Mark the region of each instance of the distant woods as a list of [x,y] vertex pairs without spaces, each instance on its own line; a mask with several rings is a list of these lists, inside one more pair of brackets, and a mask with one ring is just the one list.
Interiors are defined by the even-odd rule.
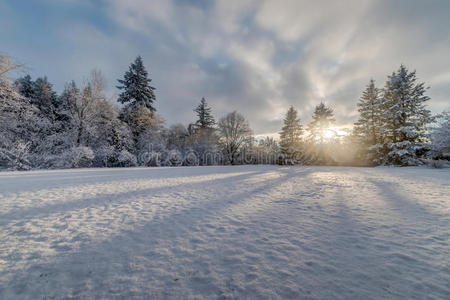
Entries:
[[379,87],[370,79],[357,104],[359,116],[351,132],[343,132],[336,127],[333,109],[321,102],[315,107],[310,124],[302,124],[297,111],[293,106],[288,108],[277,140],[270,137],[255,139],[248,120],[236,110],[216,120],[213,109],[205,98],[200,98],[197,106],[192,108],[196,118],[189,125],[177,124],[166,127],[162,117],[157,113],[155,91],[148,73],[140,56],[134,60],[117,84],[119,94],[116,107],[105,94],[106,83],[100,70],[94,70],[87,79],[80,83],[68,82],[61,94],[57,94],[46,77],[31,78],[28,74],[13,81],[11,73],[23,67],[4,55],[0,55],[0,168],[22,170],[56,168],[155,166],[178,166],[248,164],[384,165],[416,165],[439,159],[449,159],[450,135],[450,117],[448,111],[433,117],[425,105],[428,99],[425,83],[419,82],[414,71],[409,71],[404,65],[387,77],[384,87]]

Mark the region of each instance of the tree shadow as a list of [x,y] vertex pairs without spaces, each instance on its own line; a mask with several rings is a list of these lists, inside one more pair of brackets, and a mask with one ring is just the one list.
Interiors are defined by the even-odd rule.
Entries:
[[[266,190],[275,187],[293,176],[304,175],[308,172],[282,170],[283,175],[275,180],[264,181],[243,192],[232,190],[227,198],[208,199],[195,205],[159,219],[139,225],[131,230],[126,230],[112,236],[107,240],[97,242],[92,239],[81,244],[79,250],[67,253],[64,249],[54,257],[43,263],[33,264],[22,269],[0,287],[0,295],[16,295],[27,297],[67,297],[107,297],[115,294],[110,289],[112,280],[126,290],[120,290],[116,296],[136,297],[149,296],[141,293],[149,288],[140,290],[133,286],[132,276],[133,272],[129,265],[137,255],[149,260],[151,267],[162,268],[170,262],[171,256],[160,252],[154,247],[167,245],[166,251],[170,251],[174,241],[182,239],[184,242],[191,243],[187,238],[192,234],[191,230],[203,224],[208,220],[222,215],[229,206],[240,203],[250,195],[253,196]],[[268,171],[267,170],[233,177],[233,182],[244,180]],[[152,272],[157,270],[141,270],[138,276],[144,276],[150,285],[152,284]],[[227,179],[220,179],[207,182],[217,184],[225,183]],[[62,211],[63,207],[55,207],[51,208],[53,212]],[[201,188],[202,183],[195,184],[195,188]],[[81,206],[89,203],[82,200]],[[156,192],[150,189],[144,192]],[[127,193],[126,198],[131,197]],[[110,278],[104,276],[114,276]]]
[[369,178],[368,181],[376,187],[379,195],[382,196],[381,198],[389,207],[395,211],[400,215],[413,221],[415,220],[420,221],[432,221],[442,216],[431,211],[425,206],[420,204],[411,197],[405,194],[401,193],[400,187],[391,182],[378,180],[377,179]]
[[0,214],[0,226],[4,226],[18,220],[25,221],[36,218],[42,218],[54,214],[73,211],[79,209],[96,207],[104,205],[107,201],[107,204],[118,204],[126,202],[131,198],[150,196],[154,196],[169,189],[174,190],[182,190],[188,187],[200,187],[205,184],[219,184],[231,179],[238,180],[242,180],[250,176],[253,176],[263,172],[253,171],[255,172],[248,172],[244,174],[234,175],[224,178],[206,180],[192,183],[184,183],[171,187],[166,186],[141,189],[119,193],[101,195],[97,195],[93,197],[73,200],[56,203],[52,203],[41,206],[33,206],[25,208],[15,209],[5,214]]
[[[145,178],[151,179],[160,178],[177,178],[193,176],[199,176],[211,174],[210,168],[215,168],[215,174],[224,174],[243,170],[237,166],[233,166],[233,168],[225,166],[216,167],[215,165],[210,167],[173,167],[129,168],[115,168],[93,169],[79,169],[57,170],[34,171],[22,172],[0,173],[0,194],[7,195],[20,192],[35,192],[44,189],[55,188],[59,188],[76,184],[89,184],[93,182],[99,183],[103,183],[115,181],[133,180]],[[191,174],[193,169],[195,170],[194,175]],[[20,177],[20,184],[17,183]]]

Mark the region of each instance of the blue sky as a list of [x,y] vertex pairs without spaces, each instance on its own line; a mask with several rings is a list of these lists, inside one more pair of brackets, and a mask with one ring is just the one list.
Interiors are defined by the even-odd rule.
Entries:
[[338,125],[347,126],[356,119],[356,101],[370,78],[374,78],[381,88],[387,76],[402,63],[417,71],[419,78],[431,87],[429,106],[435,113],[449,107],[450,81],[450,1],[437,1],[399,0],[395,1],[355,0],[340,1],[258,0],[222,0],[214,1],[198,0],[132,1],[110,0],[1,0],[0,5],[0,51],[25,64],[29,73],[34,77],[46,75],[59,92],[68,80],[82,81],[94,67],[100,69],[108,80],[108,93],[114,100],[116,80],[121,77],[131,61],[138,55],[142,56],[157,90],[157,109],[169,125],[180,122],[186,125],[195,118],[192,110],[203,96],[207,98],[217,118],[232,110],[238,110],[248,118],[256,134],[274,134],[280,129],[282,118],[289,105],[294,105],[299,111],[303,123],[308,123],[314,106],[322,100],[334,108]]

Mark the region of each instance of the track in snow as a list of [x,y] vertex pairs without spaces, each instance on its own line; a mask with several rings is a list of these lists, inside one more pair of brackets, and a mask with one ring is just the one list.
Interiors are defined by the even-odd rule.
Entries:
[[79,298],[246,298],[259,299],[288,298],[337,299],[360,298],[450,298],[450,187],[450,171],[419,168],[371,168],[239,166],[235,167],[202,167],[68,170],[0,173],[0,299]]

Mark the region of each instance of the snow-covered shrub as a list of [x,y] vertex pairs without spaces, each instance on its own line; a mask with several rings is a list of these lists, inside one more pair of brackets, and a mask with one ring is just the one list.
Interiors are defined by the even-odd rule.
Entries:
[[78,146],[80,147],[75,147],[71,148],[66,151],[61,155],[61,159],[55,167],[62,168],[81,168],[90,167],[94,158],[94,153],[91,148],[83,146]]
[[450,160],[450,110],[448,110],[437,116],[436,126],[431,129],[430,137],[431,141],[431,157],[439,159],[445,159]]
[[132,167],[137,165],[137,160],[135,156],[126,150],[121,150],[117,158],[117,167]]
[[116,149],[112,146],[108,146],[99,148],[95,152],[95,157],[93,161],[93,167],[133,167],[137,165],[137,160],[135,156],[126,150],[124,149],[120,151]]
[[113,146],[102,146],[94,150],[94,158],[92,164],[93,167],[109,167],[115,158],[116,155],[115,150]]
[[12,146],[10,150],[4,149],[0,149],[0,169],[23,170],[27,170],[31,169],[31,164],[28,158],[29,158],[30,143],[27,143],[19,140]]

